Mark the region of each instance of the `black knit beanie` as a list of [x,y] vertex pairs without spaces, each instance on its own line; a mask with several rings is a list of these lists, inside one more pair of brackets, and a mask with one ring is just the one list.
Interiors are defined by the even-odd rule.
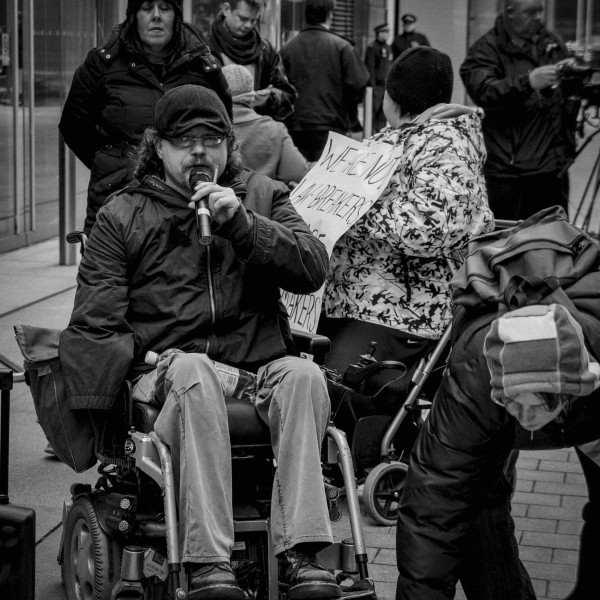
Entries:
[[428,108],[437,104],[450,102],[453,88],[453,73],[451,61],[449,56],[433,48],[425,46],[419,46],[405,50],[392,64],[386,79],[386,90],[393,101],[400,105],[402,114],[416,115],[421,113]]
[[[135,15],[145,0],[128,0],[128,5],[126,11],[126,16]],[[179,20],[183,20],[183,10],[182,8],[183,0],[165,0],[172,5]]]

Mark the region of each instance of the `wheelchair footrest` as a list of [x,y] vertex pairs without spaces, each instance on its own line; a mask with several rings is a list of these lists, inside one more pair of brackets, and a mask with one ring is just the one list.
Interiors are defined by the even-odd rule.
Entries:
[[377,596],[375,590],[373,581],[369,579],[360,579],[352,584],[351,586],[341,586],[342,592],[342,598],[347,599],[357,599],[359,598],[364,599],[377,600]]

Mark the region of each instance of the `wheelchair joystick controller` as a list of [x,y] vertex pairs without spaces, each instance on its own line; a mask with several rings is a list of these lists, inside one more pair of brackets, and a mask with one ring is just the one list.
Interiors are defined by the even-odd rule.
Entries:
[[369,367],[371,367],[378,364],[374,356],[377,348],[377,342],[371,340],[367,353],[368,354],[361,354],[356,362],[348,366],[343,376],[342,383],[350,388],[355,389],[363,382],[370,370]]

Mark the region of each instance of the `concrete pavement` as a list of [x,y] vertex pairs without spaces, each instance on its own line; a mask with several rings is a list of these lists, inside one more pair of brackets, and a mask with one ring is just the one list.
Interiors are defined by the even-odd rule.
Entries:
[[[518,482],[513,508],[522,558],[532,578],[539,600],[562,598],[569,592],[575,579],[581,507],[586,500],[586,489],[575,453],[571,450],[522,453],[518,466]],[[29,390],[24,383],[16,383],[12,395],[11,409],[10,476],[9,495],[12,503],[34,508],[37,516],[36,531],[36,597],[40,600],[66,600],[56,559],[61,531],[61,507],[72,482],[95,482],[97,477],[94,469],[82,474],[76,474],[67,467],[44,453],[46,441],[36,419]],[[62,329],[68,322],[74,296],[76,267],[58,267],[58,239],[0,255],[0,355],[11,364],[22,365],[22,359],[11,328],[18,322]],[[394,599],[396,574],[395,557],[395,527],[378,527],[365,516],[364,524],[370,562],[369,571],[375,582],[380,600]],[[350,536],[347,510],[342,520],[334,524],[336,539]],[[465,598],[459,589],[457,600]]]

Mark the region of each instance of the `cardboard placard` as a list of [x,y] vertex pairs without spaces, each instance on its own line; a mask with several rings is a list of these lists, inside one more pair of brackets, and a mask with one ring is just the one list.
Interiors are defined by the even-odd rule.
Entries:
[[[396,168],[401,152],[400,147],[380,142],[360,142],[330,131],[326,146],[319,160],[291,193],[290,198],[295,208],[307,223],[315,236],[323,242],[330,258],[336,241],[357,222],[371,207],[383,192]],[[282,291],[282,298],[290,317],[291,326],[295,329],[315,333],[318,323],[324,290],[323,285],[318,291],[310,294],[297,295]]]

